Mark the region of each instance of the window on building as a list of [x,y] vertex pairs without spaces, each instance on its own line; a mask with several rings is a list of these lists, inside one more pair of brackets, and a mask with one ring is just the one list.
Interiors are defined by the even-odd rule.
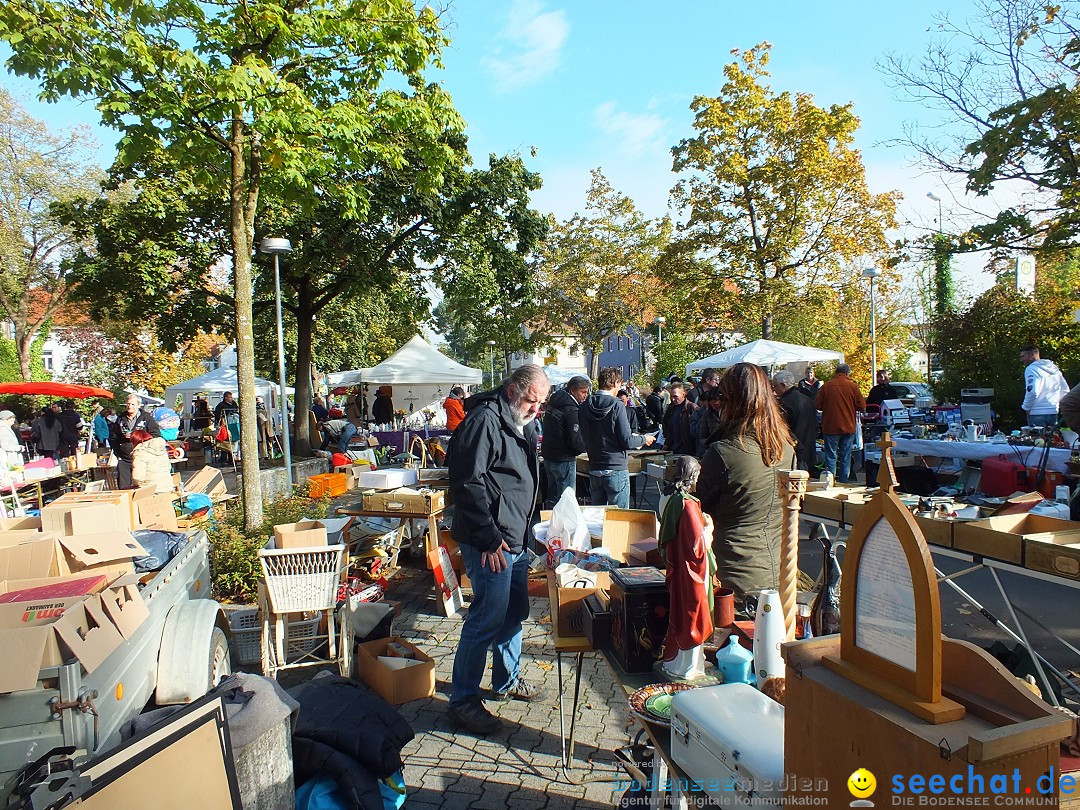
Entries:
[[42,353],[42,364],[45,371],[54,371],[54,359],[52,350],[44,350]]
[[634,341],[632,336],[631,336],[627,338],[627,347],[630,351],[634,349]]
[[630,381],[635,377],[636,373],[636,369],[634,365],[628,365],[628,374],[627,376]]
[[622,337],[620,336],[618,337],[617,338],[617,349],[620,350],[622,349]]

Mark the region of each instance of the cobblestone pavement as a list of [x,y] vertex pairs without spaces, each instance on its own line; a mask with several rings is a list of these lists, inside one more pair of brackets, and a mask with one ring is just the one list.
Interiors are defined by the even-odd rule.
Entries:
[[[504,808],[598,808],[615,806],[624,789],[606,781],[574,785],[563,779],[560,770],[560,739],[556,659],[550,640],[547,598],[534,597],[532,615],[524,627],[523,654],[525,677],[543,683],[548,691],[544,699],[530,703],[488,701],[487,707],[506,721],[506,729],[486,739],[459,731],[445,714],[450,691],[451,672],[462,623],[461,618],[444,619],[435,605],[430,572],[409,560],[392,580],[387,598],[401,602],[403,612],[394,621],[394,633],[413,642],[436,660],[436,696],[404,704],[398,709],[412,725],[417,736],[403,751],[406,781],[410,789],[406,807],[469,808],[473,810]],[[615,775],[612,751],[626,744],[635,732],[623,690],[599,655],[585,655],[573,774]],[[567,722],[573,695],[574,655],[563,655],[563,665]],[[487,676],[482,685],[491,685]]]

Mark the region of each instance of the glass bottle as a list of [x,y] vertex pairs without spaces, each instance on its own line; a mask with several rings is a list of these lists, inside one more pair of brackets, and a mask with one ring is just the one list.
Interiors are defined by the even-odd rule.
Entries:
[[831,539],[823,524],[817,523],[811,531],[811,539],[816,539],[822,544],[823,552],[822,583],[811,607],[810,625],[814,637],[819,637],[840,632],[840,595],[841,569],[835,553]]

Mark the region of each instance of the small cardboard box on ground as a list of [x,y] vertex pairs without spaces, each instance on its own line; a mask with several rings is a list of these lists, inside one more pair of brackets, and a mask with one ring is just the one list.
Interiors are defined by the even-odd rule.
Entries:
[[1023,566],[1025,544],[1029,541],[1046,541],[1063,544],[1080,543],[1080,523],[1035,514],[1012,514],[995,516],[982,520],[955,524],[953,540],[954,548],[983,555]]
[[292,549],[318,547],[324,547],[328,545],[326,527],[321,521],[313,520],[304,520],[296,523],[286,524],[280,524],[274,527],[274,533],[275,549]]
[[[358,645],[356,658],[357,675],[391,704],[398,705],[414,700],[432,696],[435,692],[435,662],[416,646],[398,636],[370,641]],[[392,654],[391,645],[407,650],[411,660],[418,662],[395,669],[378,659]]]
[[405,488],[384,492],[369,490],[365,491],[361,494],[363,511],[409,514],[414,515],[430,515],[443,509],[445,500],[445,492],[440,490],[421,490]]
[[[659,524],[655,513],[649,510],[629,510],[610,508],[605,511],[605,515],[601,545],[618,561],[632,565],[638,562],[630,556],[631,545],[658,538]],[[597,572],[597,588],[560,588],[555,585],[553,572],[549,571],[549,595],[554,597],[552,607],[554,613],[552,619],[561,637],[584,636],[583,613],[585,609],[584,598],[600,590],[607,591],[610,585],[610,575],[606,572]]]

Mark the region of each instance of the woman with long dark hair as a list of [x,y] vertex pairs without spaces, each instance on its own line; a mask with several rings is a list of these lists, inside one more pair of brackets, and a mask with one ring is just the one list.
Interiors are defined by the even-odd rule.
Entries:
[[794,443],[765,371],[752,364],[741,363],[732,367],[722,376],[718,389],[722,398],[720,428],[712,437],[702,462],[697,492],[703,508],[714,520],[713,546],[720,583],[735,590],[737,605],[741,606],[745,597],[766,588],[777,588],[780,561],[781,505],[776,476],[777,470],[791,468]]

